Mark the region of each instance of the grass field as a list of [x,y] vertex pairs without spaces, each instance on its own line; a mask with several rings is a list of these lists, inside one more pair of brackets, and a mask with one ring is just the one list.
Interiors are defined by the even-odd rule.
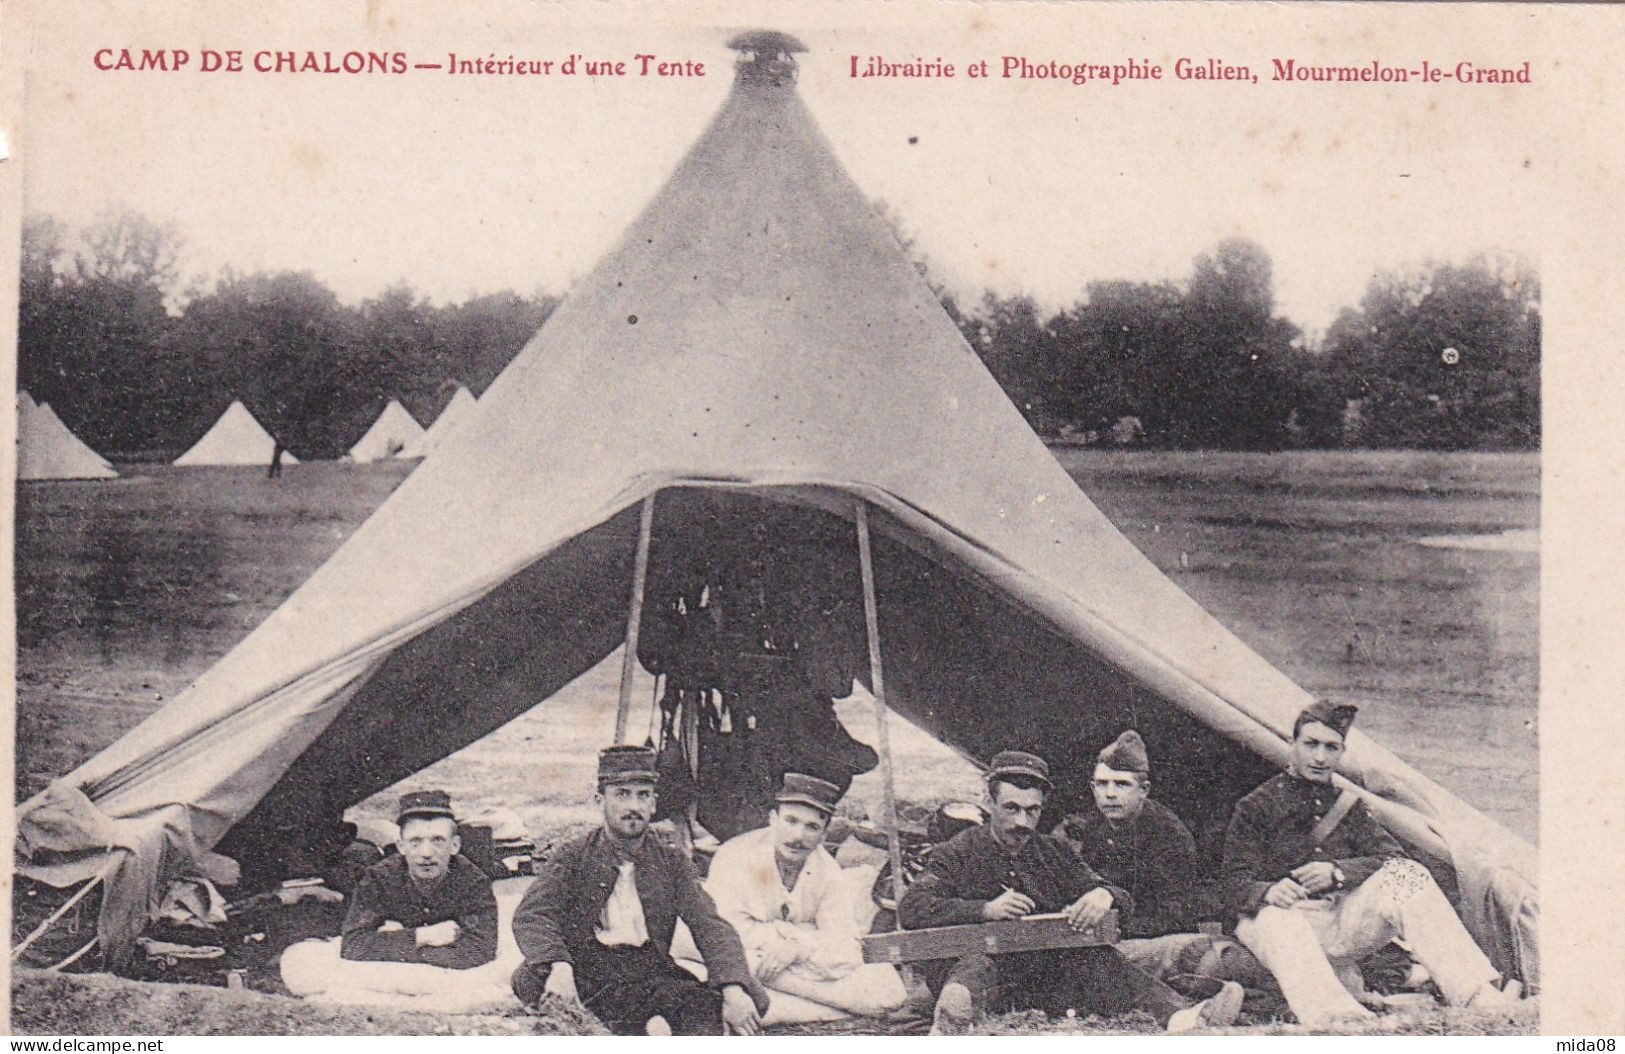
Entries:
[[[1533,554],[1429,547],[1416,543],[1425,536],[1482,534],[1538,527],[1539,461],[1533,455],[1341,453],[1263,455],[1062,451],[1061,461],[1125,534],[1197,601],[1308,690],[1359,703],[1363,728],[1445,786],[1532,842],[1537,836],[1538,559]],[[403,479],[410,466],[319,464],[291,467],[279,482],[256,470],[135,467],[115,482],[24,484],[17,502],[18,702],[16,795],[23,799],[112,740],[179,691],[278,605]],[[618,658],[613,656],[549,703],[409,781],[444,786],[465,803],[513,806],[539,838],[588,819],[593,750],[610,739]],[[917,803],[976,793],[974,771],[956,755],[915,731],[894,729],[901,795]],[[873,717],[861,698],[841,706],[853,734],[872,741]],[[878,797],[875,777],[866,776],[853,789],[859,811]],[[362,804],[359,814],[382,815],[394,791]]]

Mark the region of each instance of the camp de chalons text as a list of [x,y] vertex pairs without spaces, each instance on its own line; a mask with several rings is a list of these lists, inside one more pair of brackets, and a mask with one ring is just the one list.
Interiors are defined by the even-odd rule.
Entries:
[[[1049,80],[1079,84],[1099,82],[1117,85],[1127,81],[1159,81],[1166,78],[1165,65],[1146,59],[1132,59],[1111,63],[1071,63],[1051,59],[1035,60],[1020,56],[1001,56],[995,69],[986,58],[960,66],[939,57],[929,60],[919,57],[895,62],[880,55],[850,55],[849,74],[853,79],[882,78],[949,79],[963,75],[973,79]],[[1311,63],[1272,57],[1266,70],[1271,81],[1301,82],[1398,83],[1417,81],[1425,83],[1499,84],[1530,83],[1530,62],[1494,66],[1467,61],[1438,65],[1426,60],[1418,64],[1396,65],[1375,60],[1352,64]],[[1171,65],[1173,79],[1184,81],[1217,81],[1259,83],[1259,75],[1251,66],[1214,58],[1179,57]]]
[[139,49],[100,47],[92,55],[93,66],[100,71],[233,73],[399,75],[414,71],[442,71],[454,75],[630,77],[661,78],[697,78],[707,76],[705,62],[641,52],[626,59],[600,59],[574,53],[556,60],[495,56],[471,57],[449,52],[445,62],[412,61],[405,51],[325,51],[202,49],[196,53],[182,48]]
[[[704,62],[637,53],[629,60],[595,60],[576,53],[557,61],[504,57],[467,58],[451,53],[446,63],[412,63],[405,52],[335,52],[259,51],[248,56],[241,50],[203,50],[196,56],[184,49],[101,48],[92,55],[95,67],[103,71],[228,72],[359,74],[406,74],[410,69],[444,71],[453,75],[703,77],[708,74]],[[1045,80],[1078,84],[1166,80],[1166,65],[1145,58],[1109,63],[1076,63],[1002,55],[996,69],[986,58],[961,65],[940,58],[893,61],[879,55],[850,55],[850,78],[981,79]],[[1272,58],[1267,69],[1269,80],[1285,82],[1531,84],[1530,62],[1492,65],[1470,61],[1397,65],[1371,60],[1355,64],[1331,64]],[[1173,80],[1259,83],[1260,77],[1251,66],[1214,58],[1179,57],[1170,65]]]

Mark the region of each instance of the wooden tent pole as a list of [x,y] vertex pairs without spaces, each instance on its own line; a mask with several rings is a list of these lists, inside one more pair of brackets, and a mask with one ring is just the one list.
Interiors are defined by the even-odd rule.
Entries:
[[[694,788],[699,788],[699,723],[701,708],[709,705],[706,691],[692,692],[682,706],[681,742]],[[686,823],[679,827],[679,848],[692,860],[693,854],[694,831],[697,825],[698,802],[697,798],[689,802],[685,815]]]
[[101,883],[105,876],[105,872],[93,877],[32,932],[13,950],[11,958],[13,962],[17,962],[26,950],[59,919],[63,916]]
[[72,965],[88,953],[99,942],[99,936],[92,936],[89,942],[63,960],[48,968],[46,972],[60,972]]
[[[905,887],[895,793],[894,774],[889,735],[889,717],[886,705],[871,544],[866,503],[861,498],[854,503],[857,529],[872,689],[878,730],[879,752],[883,790],[883,820],[887,833],[894,900],[900,906]],[[900,915],[896,924],[901,929]]]
[[655,499],[656,495],[652,493],[642,501],[638,540],[637,544],[620,683],[614,739],[615,744],[624,743],[629,719],[633,673],[637,658]]

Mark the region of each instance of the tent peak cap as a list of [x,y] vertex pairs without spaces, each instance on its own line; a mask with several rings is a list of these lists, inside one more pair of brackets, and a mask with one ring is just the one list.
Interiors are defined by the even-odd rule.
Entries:
[[775,52],[783,54],[802,53],[809,49],[796,38],[781,31],[769,29],[757,29],[741,32],[728,41],[727,47],[734,50],[756,52]]
[[806,46],[793,36],[776,30],[760,29],[739,33],[729,40],[726,46],[741,53],[736,66],[736,85],[758,85],[779,86],[794,85],[797,65],[793,55],[808,51]]

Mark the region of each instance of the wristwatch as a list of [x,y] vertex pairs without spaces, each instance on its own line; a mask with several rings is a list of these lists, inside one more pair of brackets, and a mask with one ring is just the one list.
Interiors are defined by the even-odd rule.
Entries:
[[1340,867],[1334,865],[1332,874],[1334,881],[1334,889],[1341,890],[1346,887],[1346,876]]

